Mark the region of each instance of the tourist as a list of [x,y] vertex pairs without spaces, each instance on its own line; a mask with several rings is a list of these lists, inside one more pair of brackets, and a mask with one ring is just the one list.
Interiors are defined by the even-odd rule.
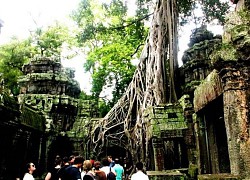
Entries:
[[116,174],[114,170],[113,167],[108,166],[110,165],[109,159],[108,161],[108,158],[104,158],[103,157],[102,162],[103,167],[101,168],[100,169],[100,170],[105,172],[106,175],[106,177],[111,170],[116,176]]
[[116,180],[122,180],[124,175],[124,169],[120,164],[120,160],[117,158],[116,157],[114,162],[115,162],[114,168],[113,166],[115,173],[116,171]]
[[132,175],[131,180],[149,180],[149,177],[144,173],[143,172],[143,163],[139,162],[136,164],[136,170],[137,172]]
[[131,174],[133,167],[129,160],[127,159],[129,158],[124,157],[123,167],[124,167],[125,180],[128,179],[130,174]]
[[83,164],[83,168],[84,174],[82,179],[85,180],[93,180],[95,179],[95,175],[93,171],[92,170],[92,164],[90,160],[85,160]]
[[65,156],[62,161],[62,166],[58,172],[58,175],[61,180],[66,180],[64,179],[65,169],[70,166],[69,162],[69,158],[66,156]]
[[75,156],[76,155],[71,155],[69,158],[69,164],[72,165],[74,164]]
[[65,169],[65,173],[64,175],[66,176],[62,177],[67,180],[81,180],[81,175],[80,168],[82,167],[83,163],[84,160],[82,156],[76,156],[74,160],[74,161],[73,165],[70,166]]
[[110,164],[109,165],[110,167],[114,167],[115,163],[112,159],[112,156],[110,155],[107,157]]
[[33,173],[36,169],[35,165],[33,165],[35,164],[31,162],[27,164],[26,167],[26,174],[25,172],[23,180],[34,180]]
[[100,161],[95,161],[94,164],[95,174],[96,180],[107,180],[107,178],[105,172],[100,170],[101,166],[101,165]]
[[49,170],[45,178],[45,180],[59,180],[59,173],[58,173],[61,167],[62,162],[62,158],[61,160],[60,156],[57,156],[54,163],[54,167],[50,169]]

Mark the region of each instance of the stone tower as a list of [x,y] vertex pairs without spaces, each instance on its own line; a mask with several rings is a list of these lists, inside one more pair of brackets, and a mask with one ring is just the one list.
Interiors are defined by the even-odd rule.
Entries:
[[36,57],[22,67],[24,75],[20,77],[18,81],[20,88],[20,93],[18,97],[18,100],[22,107],[28,106],[39,112],[45,119],[45,129],[44,136],[46,144],[44,148],[45,162],[48,166],[52,165],[56,155],[67,156],[71,155],[74,150],[72,144],[67,136],[66,130],[67,131],[71,130],[76,119],[78,111],[78,104],[80,92],[80,88],[79,83],[74,79],[74,70],[63,68],[61,64],[60,59],[56,58]]

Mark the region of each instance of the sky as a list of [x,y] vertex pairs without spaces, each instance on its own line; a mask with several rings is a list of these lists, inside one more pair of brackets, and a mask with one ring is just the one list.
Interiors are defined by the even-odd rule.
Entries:
[[[37,28],[38,27],[43,27],[45,28],[52,23],[57,20],[64,23],[68,24],[73,23],[68,16],[77,6],[80,0],[0,0],[0,18],[4,23],[1,29],[0,40],[0,44],[8,42],[12,36],[16,36],[20,38],[25,38],[29,36],[29,31]],[[63,66],[66,67],[71,67],[76,70],[75,75],[75,79],[80,83],[81,89],[88,93],[90,90],[90,78],[89,74],[84,73],[83,68],[84,58],[77,57],[72,60],[68,61],[62,60]],[[180,58],[183,52],[188,48],[187,44],[188,44],[191,31],[194,27],[193,25],[188,25],[190,26],[186,26],[184,31],[180,33],[180,37],[179,44],[181,44],[179,55]],[[222,34],[222,27],[208,27],[216,34]],[[181,64],[181,62],[178,63]]]
[[[0,40],[0,44],[3,44],[9,41],[11,37],[16,36],[19,38],[25,38],[29,36],[29,31],[37,28],[35,27],[43,27],[45,28],[50,25],[57,20],[64,23],[69,24],[73,24],[68,15],[72,12],[72,10],[76,9],[78,4],[81,0],[0,0],[0,18],[4,23],[1,29]],[[75,79],[80,83],[81,89],[88,93],[89,93],[91,87],[90,84],[90,75],[85,73],[83,69],[84,56],[80,56],[70,60],[62,60],[63,67],[71,67],[75,69]]]
[[4,22],[4,26],[1,33],[0,40],[1,43],[7,41],[10,36],[17,35],[20,37],[25,37],[29,31],[33,29],[38,26],[42,27],[51,24],[56,20],[64,22],[68,22],[69,20],[68,15],[73,9],[77,7],[77,4],[81,1],[79,0],[21,0],[0,0],[0,17]]

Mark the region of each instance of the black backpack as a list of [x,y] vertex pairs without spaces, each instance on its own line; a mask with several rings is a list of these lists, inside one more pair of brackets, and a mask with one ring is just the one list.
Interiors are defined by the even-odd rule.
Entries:
[[111,171],[111,167],[110,166],[110,170],[108,174],[107,175],[107,180],[116,180],[116,175]]

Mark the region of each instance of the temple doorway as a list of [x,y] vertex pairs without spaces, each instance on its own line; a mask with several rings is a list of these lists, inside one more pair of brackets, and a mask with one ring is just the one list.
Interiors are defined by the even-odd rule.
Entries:
[[227,138],[225,124],[224,120],[223,105],[223,97],[222,95],[210,103],[204,108],[198,114],[200,121],[200,133],[199,142],[201,173],[204,174],[226,173],[230,173],[230,164],[228,150]]

